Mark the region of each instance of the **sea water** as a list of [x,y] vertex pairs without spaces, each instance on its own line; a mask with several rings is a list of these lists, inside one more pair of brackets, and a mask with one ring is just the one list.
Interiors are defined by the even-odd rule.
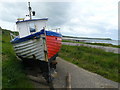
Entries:
[[84,39],[72,38],[63,38],[65,39],[74,40],[78,40],[83,41],[89,43],[106,43],[116,45],[120,45],[120,40],[105,40],[93,39]]
[[94,40],[90,39],[85,41],[85,42],[94,43],[106,43],[116,45],[120,45],[120,41],[116,40],[98,40],[92,39]]

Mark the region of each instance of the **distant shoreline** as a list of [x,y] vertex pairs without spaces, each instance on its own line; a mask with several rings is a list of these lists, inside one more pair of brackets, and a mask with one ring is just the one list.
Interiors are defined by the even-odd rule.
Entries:
[[86,42],[86,40],[81,40],[71,39],[67,39],[63,38],[62,41],[63,42],[78,43],[83,44],[84,44],[97,45],[110,47],[120,48],[120,45],[115,45],[110,43],[106,43],[96,42]]
[[67,36],[63,36],[61,37],[68,38],[72,38],[85,39],[91,39],[104,40],[113,40],[110,38],[95,38],[83,37],[79,37]]

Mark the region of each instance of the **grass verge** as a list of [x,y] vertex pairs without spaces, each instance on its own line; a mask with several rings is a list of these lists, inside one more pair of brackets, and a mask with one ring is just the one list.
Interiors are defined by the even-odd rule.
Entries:
[[82,46],[74,46],[62,45],[62,47],[60,53],[59,52],[60,57],[68,61],[74,63],[72,64],[76,64],[76,65],[92,72],[102,75],[102,76],[117,82],[120,82],[118,78],[118,67],[120,67],[120,64],[118,62],[118,56],[120,56],[120,54],[116,54],[109,52],[105,52],[104,50],[93,48]]
[[2,41],[1,40],[0,42],[2,42],[2,84],[2,88],[32,88],[35,86],[31,85],[33,84],[29,82],[27,77],[26,76],[23,69],[23,65],[22,65],[21,61],[17,60],[16,56],[15,55],[14,51],[10,42],[10,34],[9,36],[10,31],[0,29],[2,30]]

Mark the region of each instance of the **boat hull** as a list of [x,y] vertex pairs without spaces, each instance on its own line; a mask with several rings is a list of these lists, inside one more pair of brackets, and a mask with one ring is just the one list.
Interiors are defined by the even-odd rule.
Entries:
[[44,42],[44,31],[41,30],[41,32],[36,33],[32,35],[28,36],[24,38],[17,39],[12,41],[15,52],[18,57],[22,59],[35,59],[43,61],[47,61],[45,59],[45,43],[47,47],[47,52],[48,60],[51,60],[56,58],[60,49],[61,45],[61,43],[62,37],[58,34],[57,34],[54,32],[46,31],[46,39]]
[[24,42],[13,44],[13,46],[17,56],[21,58],[33,59],[37,59],[42,61],[46,60],[44,58],[44,48],[42,39],[40,38],[41,39],[37,39],[29,40]]

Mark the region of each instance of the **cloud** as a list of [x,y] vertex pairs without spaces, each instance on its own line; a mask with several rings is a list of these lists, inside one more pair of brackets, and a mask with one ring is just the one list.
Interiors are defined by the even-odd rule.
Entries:
[[48,23],[50,24],[48,25],[55,26],[60,26],[65,24],[63,23],[65,23],[69,20],[68,13],[69,9],[71,5],[71,3],[64,3],[58,2],[60,3],[55,2],[51,3],[50,1],[49,3],[45,3],[45,7],[46,5],[44,16],[47,16],[49,19]]
[[14,2],[10,3],[4,2],[0,4],[1,7],[0,12],[1,13],[3,14],[0,14],[0,20],[8,22],[15,22],[16,18],[24,15],[25,13],[24,8],[25,10],[25,4],[21,2],[19,3],[12,3]]
[[[66,25],[68,25],[79,31],[79,32],[75,34],[78,36],[82,35],[83,37],[83,35],[79,33],[82,32],[87,31],[84,34],[84,36],[95,37],[110,37],[114,39],[118,39],[118,24],[117,26],[118,20],[117,14],[118,15],[117,7],[118,9],[117,4],[118,4],[117,1],[111,0],[109,2],[107,1],[102,1],[96,0],[98,1],[92,0],[89,3],[88,0],[85,0],[85,1],[78,3],[74,2],[72,7],[71,12],[75,12],[75,14],[71,15],[71,19],[70,22],[66,23]],[[85,30],[83,31],[81,31],[81,30],[82,27],[82,30]],[[77,29],[78,28],[80,29]]]
[[[64,35],[78,36],[93,37],[110,37],[114,39],[117,39],[118,33],[118,27],[117,22],[118,24],[118,19],[117,14],[118,16],[118,9],[117,11],[118,5],[118,1],[112,0],[107,1],[105,0],[81,0],[78,2],[32,2],[31,5],[34,11],[35,9],[36,13],[36,17],[38,18],[42,18],[47,17],[49,18],[48,24],[48,28],[52,28],[61,27],[61,33]],[[9,28],[8,25],[10,23],[14,23],[18,17],[24,17],[27,13],[28,15],[28,7],[27,3],[23,2],[13,2],[9,3],[5,2],[4,4],[3,1],[0,5],[1,9],[0,8],[0,13],[3,13],[1,14],[0,15],[0,24],[2,27]],[[6,23],[6,26],[4,23],[4,26],[2,22]]]

